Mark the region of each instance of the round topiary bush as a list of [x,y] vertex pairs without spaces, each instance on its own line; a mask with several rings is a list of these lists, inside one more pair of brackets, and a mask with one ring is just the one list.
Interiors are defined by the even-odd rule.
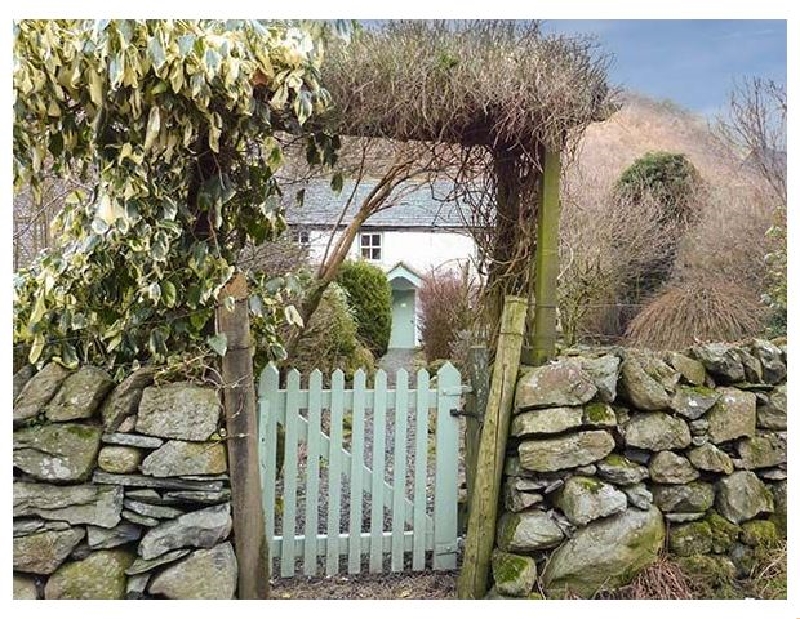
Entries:
[[387,351],[391,332],[392,308],[391,289],[385,273],[381,268],[362,261],[347,261],[341,265],[337,281],[347,291],[350,307],[353,309],[357,327],[357,334],[366,347],[370,349],[376,359],[382,357]]

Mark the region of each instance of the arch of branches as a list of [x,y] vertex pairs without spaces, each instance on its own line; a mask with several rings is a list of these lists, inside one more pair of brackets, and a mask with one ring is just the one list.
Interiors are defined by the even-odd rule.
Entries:
[[[322,66],[322,81],[335,104],[330,115],[339,134],[428,144],[433,168],[453,181],[453,194],[440,198],[458,201],[477,244],[486,281],[482,297],[482,322],[488,329],[488,348],[494,348],[504,296],[509,294],[535,299],[537,308],[529,311],[529,332],[538,331],[546,348],[555,341],[555,281],[557,273],[558,197],[561,158],[567,156],[588,124],[607,118],[613,109],[613,92],[606,78],[610,61],[591,38],[544,35],[539,22],[477,21],[396,21],[379,29],[360,31],[346,44],[333,44]],[[540,207],[549,203],[549,213]]]

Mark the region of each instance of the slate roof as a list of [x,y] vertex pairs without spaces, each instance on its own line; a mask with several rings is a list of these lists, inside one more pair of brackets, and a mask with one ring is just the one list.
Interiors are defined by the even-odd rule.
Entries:
[[[445,202],[444,198],[452,191],[452,183],[437,180],[432,191],[429,185],[416,188],[388,209],[380,211],[369,218],[362,228],[388,228],[459,229],[465,227],[458,205],[452,201]],[[294,192],[287,196],[286,211],[287,222],[292,225],[313,227],[331,225],[336,222],[353,189],[354,181],[346,181],[341,192],[337,194],[331,189],[329,180],[319,179],[306,184],[303,205],[294,204]],[[342,224],[350,223],[360,204],[378,182],[377,180],[363,180],[357,189],[355,197]],[[397,191],[403,191],[401,187]]]

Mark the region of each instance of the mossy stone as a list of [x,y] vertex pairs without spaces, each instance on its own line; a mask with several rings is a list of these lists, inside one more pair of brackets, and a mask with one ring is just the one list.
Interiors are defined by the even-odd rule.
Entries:
[[706,554],[710,552],[712,547],[712,535],[711,528],[707,522],[701,521],[691,522],[691,523],[672,528],[669,534],[669,547],[672,552],[679,556],[686,556],[702,554]]
[[699,595],[704,599],[716,599],[729,597],[726,593],[731,587],[736,576],[737,569],[729,557],[709,555],[692,555],[684,557],[677,557],[676,562],[684,572],[692,581],[695,588],[700,590]]
[[45,599],[124,599],[126,584],[125,570],[131,565],[135,557],[133,553],[121,550],[94,552],[83,560],[64,564],[50,577],[45,588]]
[[768,520],[752,520],[741,525],[741,529],[740,540],[745,544],[756,547],[764,547],[772,545],[777,541],[778,537],[777,531],[774,523]]
[[494,551],[492,558],[492,573],[496,590],[502,595],[517,597],[524,597],[531,593],[537,577],[537,570],[535,562],[532,557],[517,555],[500,551]]
[[588,426],[597,427],[613,427],[617,425],[617,420],[613,409],[607,404],[603,402],[591,402],[584,406],[584,424]]
[[712,536],[712,552],[719,554],[726,554],[737,540],[742,529],[716,513],[712,511],[704,520],[710,525]]

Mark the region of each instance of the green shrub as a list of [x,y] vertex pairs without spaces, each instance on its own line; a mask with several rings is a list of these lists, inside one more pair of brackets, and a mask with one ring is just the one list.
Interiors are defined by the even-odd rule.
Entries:
[[342,288],[333,282],[325,292],[320,303],[299,340],[293,356],[287,360],[286,365],[298,369],[305,378],[313,369],[320,369],[327,380],[336,368],[351,372],[359,356],[363,356],[357,334],[357,328],[354,314],[348,304],[346,294]]
[[633,200],[641,200],[646,193],[664,205],[664,217],[689,221],[695,219],[697,214],[693,207],[696,195],[701,185],[701,179],[698,171],[685,155],[677,153],[661,152],[648,152],[633,163],[623,172],[617,184],[617,192]]
[[353,310],[356,323],[358,336],[376,359],[382,357],[387,351],[391,331],[392,309],[391,289],[385,273],[381,268],[362,261],[347,261],[341,265],[337,281],[347,292],[350,306]]

